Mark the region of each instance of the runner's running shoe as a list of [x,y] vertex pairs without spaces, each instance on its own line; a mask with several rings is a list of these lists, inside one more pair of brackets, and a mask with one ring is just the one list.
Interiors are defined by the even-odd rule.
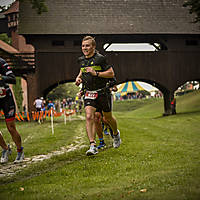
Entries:
[[22,150],[21,152],[17,152],[17,156],[14,162],[15,164],[18,163],[23,162],[24,158],[23,146],[22,148],[21,146]]
[[104,132],[105,135],[109,135],[108,129],[106,128],[105,127]]
[[117,130],[118,134],[117,135],[113,135],[113,146],[114,148],[118,148],[119,147],[121,143],[120,132],[121,131]]
[[8,150],[4,149],[2,152],[1,161],[2,164],[8,162],[8,156],[11,155],[12,151],[11,150],[10,145],[8,145]]
[[96,148],[100,149],[103,149],[106,145],[104,141],[100,141],[99,146]]
[[94,146],[90,146],[90,148],[86,153],[87,156],[94,155],[98,153],[98,151],[96,147]]

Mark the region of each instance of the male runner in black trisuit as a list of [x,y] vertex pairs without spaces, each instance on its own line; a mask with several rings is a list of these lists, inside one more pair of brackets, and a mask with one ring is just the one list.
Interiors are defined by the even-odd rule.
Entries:
[[[9,87],[8,83],[11,84],[15,84],[16,80],[15,76],[10,68],[4,59],[0,58],[0,110],[3,109],[4,114],[7,128],[11,135],[14,142],[15,142],[17,149],[17,156],[14,162],[14,163],[18,163],[23,161],[24,157],[23,147],[21,145],[21,137],[17,131],[16,129],[15,120],[15,115],[16,109],[12,93]],[[1,133],[0,134],[0,146],[3,148],[1,160],[1,163],[5,163],[8,162],[8,157],[11,153],[11,149],[10,149],[9,145],[6,144]]]
[[114,137],[113,144],[115,148],[119,147],[121,142],[119,130],[117,128],[117,123],[115,119],[112,115],[111,109],[109,89],[105,90],[105,88],[109,78],[114,78],[114,72],[112,67],[108,65],[104,56],[95,51],[96,43],[93,37],[89,36],[85,36],[82,41],[82,51],[84,55],[79,58],[80,71],[76,79],[76,85],[80,85],[82,83],[84,87],[85,91],[84,97],[84,101],[86,116],[86,129],[90,143],[90,149],[86,153],[86,155],[93,155],[98,153],[96,146],[95,137],[94,118],[96,109],[98,108],[103,111],[103,115],[110,126],[112,128]]

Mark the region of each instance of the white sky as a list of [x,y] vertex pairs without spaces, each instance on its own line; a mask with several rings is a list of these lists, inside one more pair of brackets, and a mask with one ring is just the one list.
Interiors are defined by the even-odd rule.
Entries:
[[147,83],[138,81],[136,82],[138,83],[147,91],[153,91],[158,90],[158,89]]
[[0,5],[2,6],[9,5],[15,1],[16,0],[0,0]]
[[[118,43],[114,43],[116,44],[112,44],[105,50],[108,51],[154,51],[156,50],[155,47],[154,47],[151,45],[147,43],[126,43],[122,44]],[[107,46],[107,44],[105,44],[104,47],[105,49]]]

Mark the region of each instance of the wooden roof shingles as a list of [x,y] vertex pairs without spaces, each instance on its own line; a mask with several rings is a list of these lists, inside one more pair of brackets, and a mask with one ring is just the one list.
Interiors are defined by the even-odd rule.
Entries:
[[19,12],[19,1],[17,0],[16,1],[12,3],[8,10],[2,13],[5,15],[12,13],[16,13]]
[[48,0],[46,3],[49,11],[39,16],[35,10],[31,9],[31,4],[27,1],[20,2],[20,12],[19,33],[22,34],[199,34],[200,32],[199,24],[190,23],[195,19],[193,15],[189,14],[188,8],[183,7],[184,0],[109,0]]

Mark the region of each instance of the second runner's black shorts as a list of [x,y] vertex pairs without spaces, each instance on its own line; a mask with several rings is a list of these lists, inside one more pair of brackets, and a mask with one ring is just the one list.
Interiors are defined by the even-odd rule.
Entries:
[[84,104],[85,108],[87,106],[91,106],[96,108],[97,110],[98,111],[111,112],[112,108],[111,98],[111,94],[106,92],[105,93],[101,93],[97,95],[99,96],[94,100],[90,99],[84,99]]

